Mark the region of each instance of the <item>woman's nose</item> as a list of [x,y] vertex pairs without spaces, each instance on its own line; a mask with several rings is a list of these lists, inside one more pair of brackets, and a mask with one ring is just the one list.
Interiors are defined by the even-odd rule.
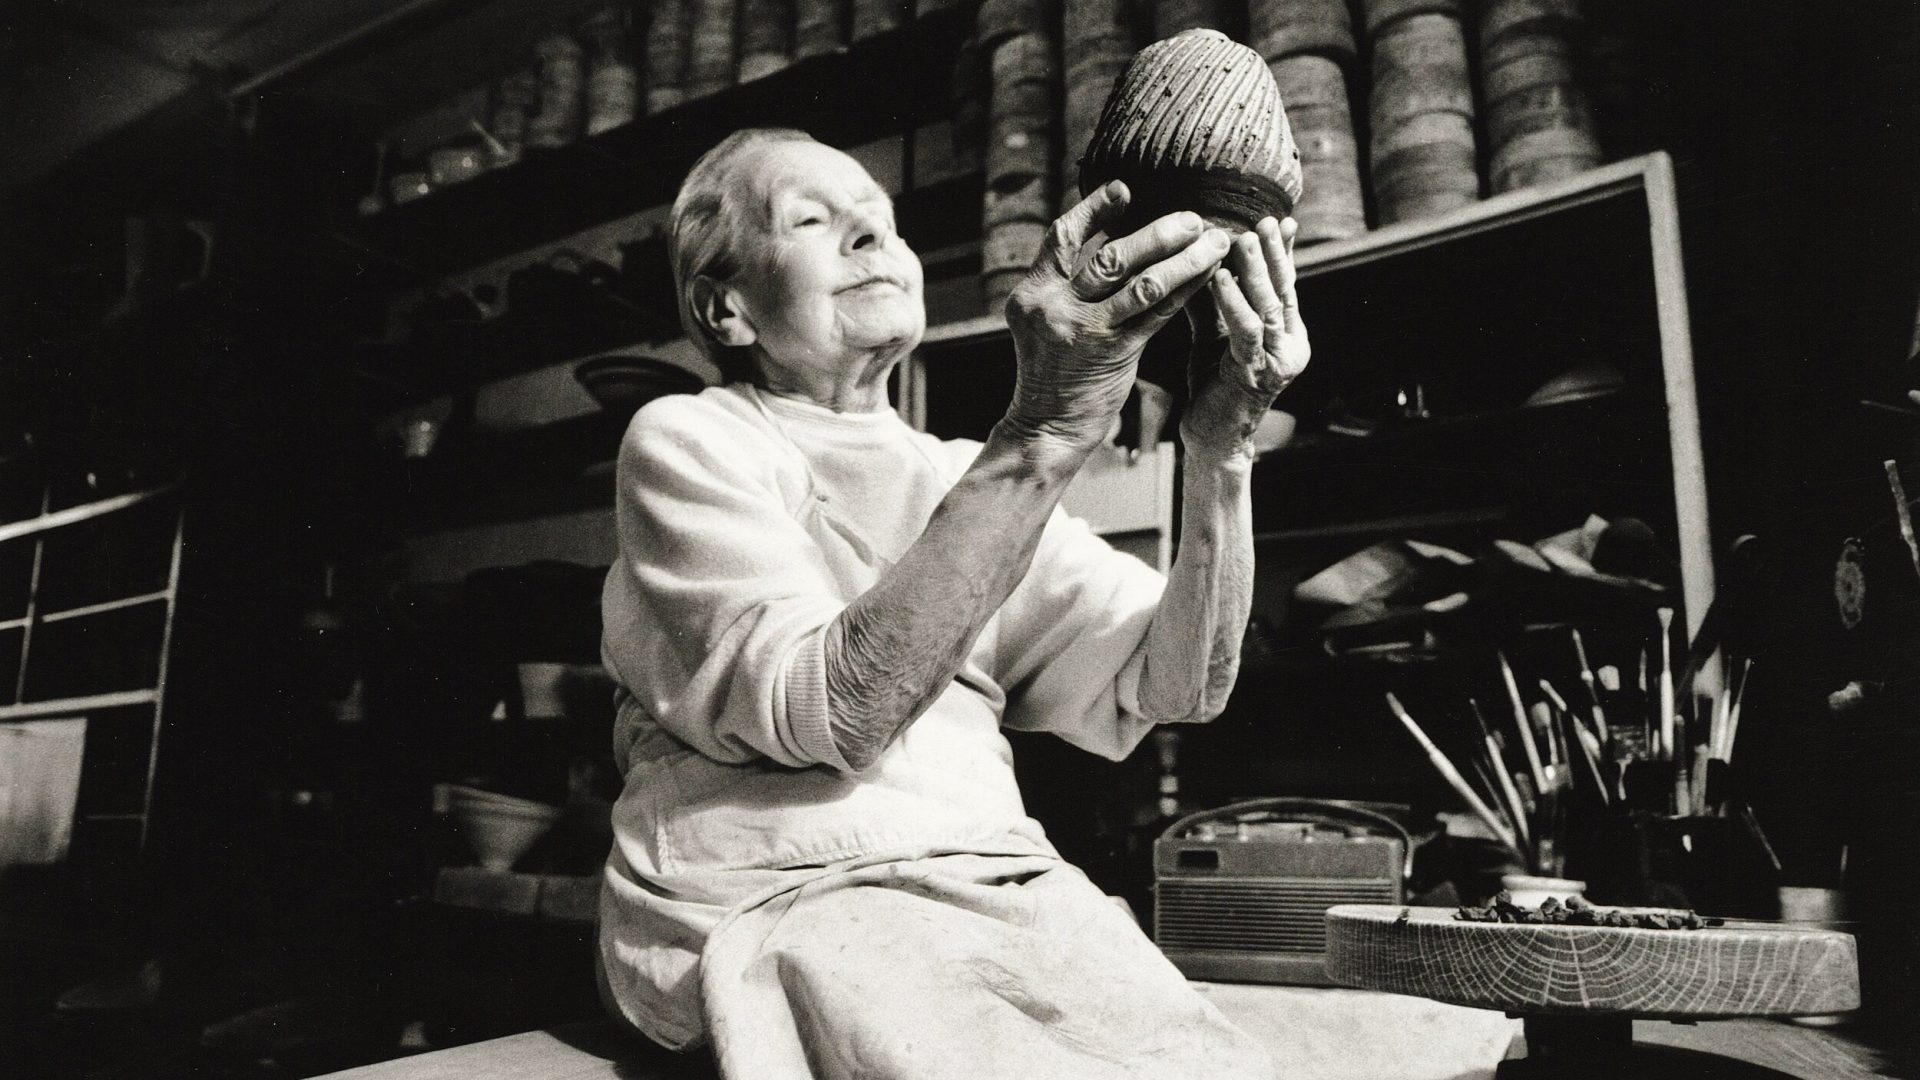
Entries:
[[883,246],[892,236],[891,226],[884,215],[877,211],[861,210],[853,220],[846,236],[845,249],[850,253]]

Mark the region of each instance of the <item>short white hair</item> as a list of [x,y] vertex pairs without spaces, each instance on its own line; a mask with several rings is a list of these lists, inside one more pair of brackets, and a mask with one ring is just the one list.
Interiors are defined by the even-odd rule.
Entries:
[[740,209],[730,196],[736,184],[738,167],[753,150],[779,143],[816,141],[807,133],[793,128],[749,128],[734,132],[697,160],[680,187],[671,210],[668,242],[680,319],[689,338],[720,371],[725,383],[752,381],[757,375],[750,347],[721,344],[694,307],[693,285],[702,275],[723,282],[739,271]]

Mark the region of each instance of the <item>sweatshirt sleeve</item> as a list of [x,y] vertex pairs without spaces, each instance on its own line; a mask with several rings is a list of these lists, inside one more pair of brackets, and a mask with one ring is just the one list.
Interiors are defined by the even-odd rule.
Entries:
[[766,759],[791,768],[821,765],[848,771],[828,729],[822,632],[842,608],[816,547],[791,511],[769,462],[776,452],[761,435],[697,398],[663,399],[640,412],[624,437],[616,468],[617,561],[610,569],[603,604],[603,655],[611,671],[649,716],[686,744],[708,757],[731,764]]
[[1138,690],[1144,662],[1144,640],[1165,585],[1164,577],[1145,563],[1110,546],[1084,522],[1055,509],[1029,571],[1001,611],[997,674],[1009,693],[1003,725],[1019,730],[1054,732],[1073,745],[1116,761],[1126,757],[1154,725],[1139,715]]

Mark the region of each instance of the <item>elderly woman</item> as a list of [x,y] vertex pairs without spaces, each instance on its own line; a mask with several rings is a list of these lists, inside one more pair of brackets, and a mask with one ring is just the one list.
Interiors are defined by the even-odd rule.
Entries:
[[[642,408],[627,431],[618,461],[618,558],[604,588],[604,658],[621,685],[615,750],[626,776],[602,895],[602,985],[619,1017],[669,1048],[711,1042],[723,1074],[741,1080],[787,1077],[1268,1076],[1263,1053],[1188,986],[1126,915],[1058,854],[1023,808],[1002,728],[1047,732],[1118,760],[1156,724],[1206,722],[1224,707],[1251,598],[1250,436],[1275,394],[1305,366],[1309,349],[1294,296],[1290,220],[1233,237],[1190,214],[1171,214],[1128,236],[1093,244],[1129,200],[1124,184],[1109,184],[1064,214],[1007,310],[1019,372],[1012,402],[984,443],[939,440],[908,428],[888,406],[887,376],[924,334],[921,265],[896,231],[889,199],[855,160],[796,131],[750,130],[730,136],[695,165],[672,208],[671,249],[685,330],[728,379],[725,385]],[[1186,419],[1181,547],[1167,578],[1107,545],[1057,507],[1064,488],[1111,430],[1148,337],[1209,288],[1232,347],[1196,375]]]

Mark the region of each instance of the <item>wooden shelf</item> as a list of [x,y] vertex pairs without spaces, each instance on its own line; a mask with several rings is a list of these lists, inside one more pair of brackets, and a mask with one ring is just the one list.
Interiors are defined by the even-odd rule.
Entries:
[[1615,419],[1631,398],[1622,391],[1611,391],[1579,400],[1407,422],[1362,436],[1319,434],[1282,447],[1258,459],[1258,467],[1282,467],[1308,460],[1343,459],[1420,450],[1437,444],[1508,437],[1517,432],[1547,430],[1559,425]]
[[1652,174],[1665,174],[1669,181],[1671,167],[1665,154],[1652,154],[1608,164],[1560,181],[1500,194],[1442,215],[1387,226],[1350,238],[1299,248],[1295,262],[1302,278],[1420,250],[1612,197],[1640,194]]
[[151,704],[159,700],[158,690],[144,689],[94,694],[0,706],[0,722],[76,716],[103,710]]
[[[949,73],[974,18],[970,5],[934,11],[896,29],[856,43],[843,52],[806,59],[778,72],[551,151],[531,153],[520,162],[372,216],[339,223],[334,232],[346,244],[430,276],[444,276],[670,201],[692,164],[724,134],[748,126],[798,126],[831,145],[850,146],[911,130],[946,117]],[[905,204],[900,229],[913,243],[935,247],[909,229]]]
[[173,483],[153,489],[121,495],[12,522],[0,524],[0,543],[77,524],[121,511],[162,496],[173,489]]
[[523,873],[475,867],[445,867],[436,872],[433,900],[439,904],[505,914],[540,917],[571,922],[592,922],[596,917],[601,878],[596,875],[579,876]]

